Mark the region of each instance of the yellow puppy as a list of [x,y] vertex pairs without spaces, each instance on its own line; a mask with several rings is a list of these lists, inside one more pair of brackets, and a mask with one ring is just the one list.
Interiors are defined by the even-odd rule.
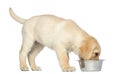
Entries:
[[29,19],[24,19],[19,17],[13,12],[11,8],[9,10],[11,17],[20,23],[23,24],[23,28],[22,32],[23,36],[23,41],[19,56],[20,60],[20,69],[23,71],[27,71],[28,69],[27,65],[26,64],[26,59],[28,55],[28,60],[32,70],[37,71],[37,70],[41,70],[35,63],[35,58],[39,52],[43,49],[44,46],[46,46],[52,49],[54,49],[57,55],[61,69],[63,70],[61,71],[75,71],[75,68],[70,66],[69,63],[68,53],[70,52],[74,52],[76,54],[82,59],[86,60],[87,59],[98,59],[99,57],[100,51],[100,47],[98,43],[94,38],[89,35],[78,26],[74,21],[67,19],[60,18],[52,15],[45,15],[35,16]]

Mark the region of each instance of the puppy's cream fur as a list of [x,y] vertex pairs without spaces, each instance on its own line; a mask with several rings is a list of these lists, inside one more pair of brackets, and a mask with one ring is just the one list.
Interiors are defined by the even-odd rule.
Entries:
[[13,18],[14,19],[20,23],[23,24],[23,28],[22,32],[23,36],[23,41],[22,46],[20,52],[20,69],[24,71],[28,70],[28,68],[26,64],[26,57],[28,56],[29,63],[31,67],[32,70],[40,70],[40,69],[35,63],[35,58],[39,52],[43,49],[44,46],[46,46],[52,49],[54,49],[57,55],[62,71],[75,71],[75,68],[70,66],[69,64],[69,60],[68,53],[72,51],[76,54],[82,59],[98,59],[99,57],[100,51],[100,47],[98,43],[94,38],[89,35],[78,26],[74,21],[67,19],[65,19],[51,15],[45,15],[35,16],[29,19],[24,19],[19,17],[13,12],[11,8],[9,10],[10,14]]

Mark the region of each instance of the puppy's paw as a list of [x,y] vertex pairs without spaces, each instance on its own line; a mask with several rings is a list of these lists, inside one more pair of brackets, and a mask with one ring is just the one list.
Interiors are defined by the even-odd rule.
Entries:
[[72,72],[76,70],[75,67],[69,67],[71,66],[62,68],[62,71],[65,72]]
[[41,68],[39,67],[31,67],[32,71],[41,71]]
[[28,67],[20,67],[21,71],[29,71]]

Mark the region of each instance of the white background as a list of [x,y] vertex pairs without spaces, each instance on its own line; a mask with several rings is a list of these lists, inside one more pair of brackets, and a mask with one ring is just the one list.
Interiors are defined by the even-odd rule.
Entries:
[[[100,74],[105,73],[118,73],[120,69],[120,20],[120,4],[119,0],[0,0],[0,74],[4,73],[5,74],[34,74],[49,74],[62,73],[58,63],[58,61],[54,51],[50,50],[46,47],[45,47],[43,51],[38,55],[36,60],[37,64],[41,66],[42,70],[42,71],[35,72],[37,71],[32,71],[24,72],[20,71],[19,66],[19,51],[21,46],[22,40],[21,32],[22,26],[22,24],[20,24],[12,19],[9,14],[9,7],[11,7],[18,16],[25,18],[30,18],[31,16],[38,15],[47,14],[51,14],[68,19],[73,19],[79,26],[97,39],[101,46],[102,50],[102,52],[100,58],[105,60],[103,63],[102,71],[100,72],[90,72],[90,74],[96,73]],[[89,73],[87,72],[82,72],[80,71],[78,61],[77,63],[78,58],[75,54],[71,53],[70,56],[70,61],[71,65],[76,67],[76,71],[71,73],[81,74],[84,73]]]

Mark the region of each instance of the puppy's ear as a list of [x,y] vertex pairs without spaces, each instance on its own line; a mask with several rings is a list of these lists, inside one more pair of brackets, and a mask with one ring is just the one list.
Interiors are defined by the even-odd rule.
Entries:
[[89,39],[87,39],[83,41],[81,46],[80,49],[80,54],[83,59],[89,59],[91,56],[92,51],[91,44],[91,40]]

